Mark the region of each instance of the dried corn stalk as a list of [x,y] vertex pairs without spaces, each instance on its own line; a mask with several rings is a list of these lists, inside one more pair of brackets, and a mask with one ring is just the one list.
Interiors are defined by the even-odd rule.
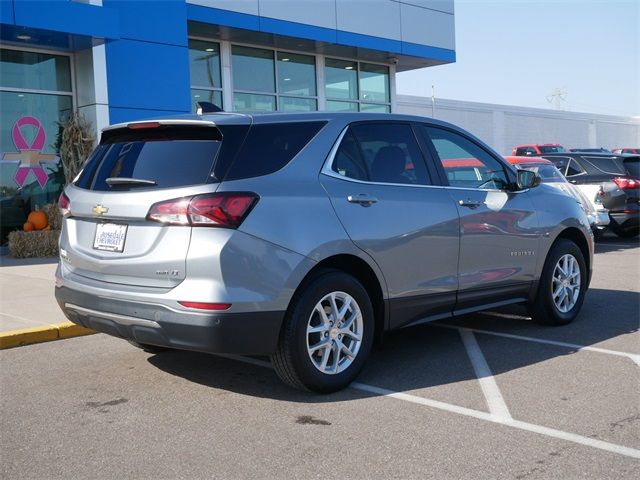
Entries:
[[61,141],[59,151],[67,184],[71,183],[80,171],[93,148],[94,138],[92,127],[90,123],[81,115],[77,113],[72,113],[66,122],[60,123],[62,130]]

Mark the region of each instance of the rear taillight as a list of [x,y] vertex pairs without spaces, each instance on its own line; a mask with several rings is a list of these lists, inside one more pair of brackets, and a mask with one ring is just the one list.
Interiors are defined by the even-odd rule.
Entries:
[[640,188],[640,181],[632,178],[615,177],[613,180],[620,189],[626,190],[629,189],[636,189]]
[[207,226],[229,228],[237,228],[246,217],[258,200],[258,196],[254,193],[240,192],[223,192],[176,199],[160,202],[152,205],[147,215],[147,220],[173,225]]
[[58,202],[58,206],[63,217],[69,216],[70,212],[70,201],[67,195],[63,192],[60,196]]

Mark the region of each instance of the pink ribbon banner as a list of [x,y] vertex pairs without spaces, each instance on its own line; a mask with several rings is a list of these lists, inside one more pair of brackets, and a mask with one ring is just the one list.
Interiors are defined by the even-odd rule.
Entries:
[[[12,140],[19,153],[5,153],[3,156],[3,161],[12,162],[18,162],[19,165],[14,178],[19,187],[23,187],[26,182],[28,175],[32,172],[40,186],[44,188],[48,182],[49,177],[42,163],[58,163],[59,158],[55,155],[42,153],[46,142],[46,133],[41,123],[37,118],[30,116],[25,116],[17,120],[12,129]],[[30,145],[23,135],[23,127],[32,125],[36,130],[36,135]]]

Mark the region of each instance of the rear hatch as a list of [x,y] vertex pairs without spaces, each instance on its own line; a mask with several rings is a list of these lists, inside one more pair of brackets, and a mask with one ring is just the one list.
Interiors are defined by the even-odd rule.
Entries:
[[65,222],[65,231],[61,239],[61,255],[68,270],[77,275],[102,282],[148,287],[170,288],[180,283],[186,277],[186,261],[192,229],[189,225],[173,225],[147,219],[151,208],[156,203],[215,191],[222,176],[216,166],[224,168],[230,161],[223,158],[232,158],[248,129],[248,125],[231,125],[221,128],[208,121],[138,122],[105,130],[100,143],[73,184],[64,190],[69,202],[69,212]]
[[639,200],[638,192],[640,192],[639,172],[638,168],[640,157],[636,156],[610,156],[600,157],[584,156],[584,158],[599,170],[609,176],[608,182],[602,182],[601,195],[600,201],[604,207],[612,212],[626,211],[631,208],[635,210],[638,208]]

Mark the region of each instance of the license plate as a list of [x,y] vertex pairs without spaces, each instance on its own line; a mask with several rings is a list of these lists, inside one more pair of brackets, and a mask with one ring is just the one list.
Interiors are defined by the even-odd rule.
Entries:
[[93,248],[99,250],[115,252],[123,252],[127,230],[127,225],[108,223],[99,223],[97,225]]

